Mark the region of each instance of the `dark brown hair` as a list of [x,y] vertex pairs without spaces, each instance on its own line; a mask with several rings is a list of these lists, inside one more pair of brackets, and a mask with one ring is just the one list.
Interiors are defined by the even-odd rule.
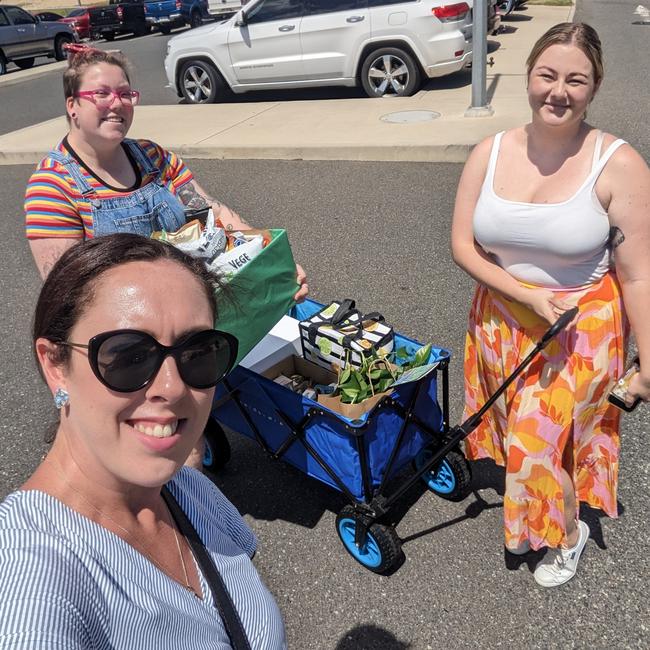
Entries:
[[532,69],[543,52],[552,45],[560,44],[565,45],[574,45],[582,51],[592,64],[595,84],[597,88],[602,80],[604,72],[601,41],[595,29],[586,23],[559,23],[552,27],[536,41],[526,61],[527,71],[529,77]]
[[89,66],[100,63],[104,63],[120,67],[124,73],[128,82],[130,83],[131,66],[125,56],[120,52],[109,52],[85,46],[82,48],[76,48],[70,52],[68,59],[68,66],[63,75],[63,86],[65,99],[72,97],[78,92],[83,74]]
[[[83,241],[68,249],[55,264],[41,289],[35,312],[32,335],[34,344],[39,337],[55,342],[67,341],[70,332],[88,307],[92,304],[98,283],[105,272],[129,262],[167,260],[175,262],[188,271],[197,279],[203,288],[211,310],[215,318],[217,310],[215,290],[222,288],[220,281],[206,269],[202,261],[192,258],[172,245],[136,234],[120,233]],[[70,350],[69,346],[57,346],[57,355],[55,362],[65,364],[69,360]]]

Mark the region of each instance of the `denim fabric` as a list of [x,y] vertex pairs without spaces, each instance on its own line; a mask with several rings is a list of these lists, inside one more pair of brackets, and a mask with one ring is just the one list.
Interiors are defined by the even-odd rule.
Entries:
[[55,151],[50,152],[50,156],[66,167],[82,195],[90,201],[92,213],[94,236],[101,236],[121,232],[126,232],[149,236],[156,230],[176,231],[186,222],[183,204],[179,200],[164,184],[161,174],[135,140],[128,139],[124,141],[135,160],[140,164],[144,175],[153,174],[154,178],[151,182],[125,195],[106,199],[99,199],[93,189],[86,180],[79,164],[73,156],[67,156]]

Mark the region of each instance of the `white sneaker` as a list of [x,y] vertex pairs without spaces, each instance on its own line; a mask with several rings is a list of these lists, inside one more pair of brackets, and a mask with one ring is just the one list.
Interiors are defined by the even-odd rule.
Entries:
[[538,565],[534,573],[535,582],[544,587],[552,587],[559,586],[567,582],[575,575],[579,559],[589,536],[589,528],[585,522],[579,520],[578,525],[579,537],[578,541],[574,547],[570,549],[557,548],[548,550],[545,557]]
[[506,547],[506,550],[510,553],[514,555],[524,555],[530,551],[530,545],[527,539],[523,541],[517,547],[513,548]]

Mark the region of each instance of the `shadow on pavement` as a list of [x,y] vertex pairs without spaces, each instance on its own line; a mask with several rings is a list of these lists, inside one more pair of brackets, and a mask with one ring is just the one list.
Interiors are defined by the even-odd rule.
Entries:
[[401,539],[402,543],[405,544],[453,525],[461,523],[469,519],[475,519],[481,515],[484,511],[496,508],[500,508],[504,505],[501,502],[497,503],[487,503],[476,491],[472,493],[476,500],[469,503],[466,508],[465,514],[455,518],[413,534]]
[[401,641],[396,638],[393,633],[381,627],[374,625],[360,625],[350,630],[336,645],[335,650],[406,650],[412,647],[411,643]]
[[308,528],[314,528],[327,510],[337,514],[347,502],[342,494],[305,474],[282,460],[276,460],[264,452],[256,443],[242,435],[228,431],[227,434],[232,450],[231,460],[215,474],[209,474],[210,478],[224,493],[243,515],[247,514],[259,520],[267,521],[282,520]]

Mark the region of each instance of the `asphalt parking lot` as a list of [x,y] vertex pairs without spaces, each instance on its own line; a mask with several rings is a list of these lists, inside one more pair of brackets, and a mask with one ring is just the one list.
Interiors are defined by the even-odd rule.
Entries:
[[[435,648],[644,649],[650,648],[650,613],[647,594],[650,581],[649,501],[650,469],[650,408],[640,408],[623,420],[619,506],[620,518],[613,521],[586,507],[581,514],[592,532],[576,578],[563,588],[545,591],[534,584],[531,573],[540,555],[512,558],[502,547],[502,473],[490,463],[475,463],[473,493],[460,503],[446,502],[418,486],[401,501],[394,514],[407,562],[391,576],[376,576],[354,563],[340,544],[334,528],[335,516],[345,502],[339,493],[270,458],[248,439],[231,432],[232,459],[213,479],[240,510],[260,539],[256,565],[277,599],[285,618],[290,648],[300,650],[427,650]],[[352,296],[365,311],[380,310],[397,330],[422,341],[431,341],[451,349],[452,424],[461,419],[461,349],[473,283],[451,262],[449,247],[450,218],[460,164],[313,161],[187,160],[203,187],[261,227],[287,227],[295,256],[307,269],[312,295],[321,302]],[[54,421],[55,411],[31,359],[28,331],[39,282],[24,239],[21,210],[23,191],[33,165],[3,166],[0,200],[5,216],[0,251],[4,276],[0,292],[3,361],[0,365],[1,418],[0,497],[22,484],[46,449],[42,434]],[[607,53],[608,76],[589,116],[595,123],[630,140],[648,157],[648,124],[642,117],[647,106],[648,72],[638,57],[647,41],[640,40],[642,27],[632,34],[628,31],[635,0],[613,3],[603,0],[579,1],[577,17],[599,25]]]

